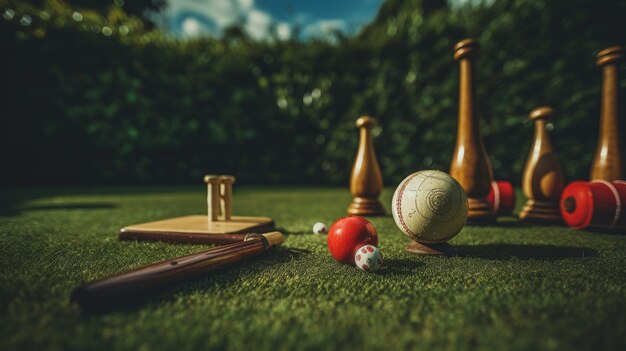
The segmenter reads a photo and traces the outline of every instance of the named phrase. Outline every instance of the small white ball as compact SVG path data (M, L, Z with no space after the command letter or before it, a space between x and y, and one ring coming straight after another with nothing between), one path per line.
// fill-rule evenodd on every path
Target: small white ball
M372 245L365 245L360 247L355 254L355 263L358 268L364 271L369 272L373 272L378 270L381 266L383 262L382 254L378 248Z
M327 232L327 228L325 224L320 222L318 222L313 225L313 233L318 234L326 234Z

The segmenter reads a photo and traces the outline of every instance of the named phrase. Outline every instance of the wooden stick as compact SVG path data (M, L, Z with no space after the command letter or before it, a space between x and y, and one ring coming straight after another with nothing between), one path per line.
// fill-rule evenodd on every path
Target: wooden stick
M122 303L134 298L140 297L159 289L171 283L193 278L233 263L239 262L266 251L274 246L280 245L284 239L283 235L278 231L261 234L251 234L242 242L217 247L196 253L169 260L156 263L100 280L78 288L73 292L71 300L87 311L102 310L112 305Z

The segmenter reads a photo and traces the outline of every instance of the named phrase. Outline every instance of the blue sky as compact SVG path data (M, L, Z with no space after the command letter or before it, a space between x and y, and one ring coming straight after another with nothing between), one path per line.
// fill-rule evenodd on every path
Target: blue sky
M239 23L248 35L259 40L265 40L269 38L289 39L296 36L295 28L299 28L299 38L324 37L334 30L339 30L349 34L357 32L361 27L374 19L379 7L385 0L169 0L168 6L164 14L164 24L171 33L184 37L190 37L202 35L219 36L225 28Z

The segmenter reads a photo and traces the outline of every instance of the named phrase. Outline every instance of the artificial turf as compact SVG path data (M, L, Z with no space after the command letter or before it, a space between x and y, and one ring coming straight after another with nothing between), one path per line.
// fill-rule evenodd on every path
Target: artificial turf
M346 189L312 188L235 188L234 214L270 216L288 237L283 247L273 253L193 281L177 284L132 305L99 315L84 315L68 300L73 289L86 282L156 261L198 251L208 246L118 241L117 232L123 226L163 218L204 212L204 189L200 186L185 188L132 188L2 190L0 217L0 349L102 349L106 350L297 349L536 350L626 349L626 236L572 230L562 226L535 226L523 224L510 217L489 226L466 226L452 241L460 255L452 258L414 256L402 250L407 241L390 216L369 218L378 230L385 262L380 272L372 274L333 261L327 250L325 236L310 234L313 223L320 221L330 224L344 213L351 196ZM382 197L388 205L393 189L386 189Z

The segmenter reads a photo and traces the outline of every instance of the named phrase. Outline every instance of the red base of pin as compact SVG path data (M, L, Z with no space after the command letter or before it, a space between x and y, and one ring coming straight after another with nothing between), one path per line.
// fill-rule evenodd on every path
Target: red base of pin
M622 213L622 209L626 201L626 182L621 181L617 181L613 183L603 180L594 180L589 182L583 181L576 181L569 184L564 190L561 196L560 207L562 217L566 224L575 229L593 228L610 229L626 229L626 214Z

